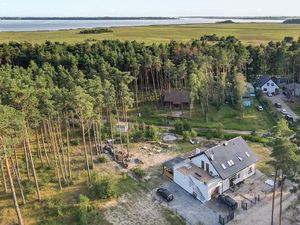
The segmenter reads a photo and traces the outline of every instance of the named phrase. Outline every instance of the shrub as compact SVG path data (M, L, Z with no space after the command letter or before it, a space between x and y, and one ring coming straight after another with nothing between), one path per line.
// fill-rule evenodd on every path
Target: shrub
M90 200L87 196L83 195L80 195L79 198L79 202L76 208L76 215L78 223L78 224L83 225L89 225L90 223L91 218L91 214L93 214L94 209L90 202Z
M184 140L188 141L189 139L194 138L197 136L197 132L194 130L190 130L192 131L183 131L183 136Z
M175 133L180 134L182 135L184 131L191 131L192 129L191 125L190 124L187 120L176 120L175 125L174 123Z
M90 188L91 191L94 196L100 199L107 199L116 196L117 192L116 184L114 179L108 176L100 176L97 172L93 172L91 181Z
M93 29L88 29L82 30L81 29L80 34L98 34L105 33L109 33L113 32L113 30L106 28L95 28Z
M139 167L136 167L132 170L134 174L140 178L143 178L145 176L145 172Z
M64 208L63 204L61 200L57 200L53 199L55 200L50 200L46 201L42 204L44 204L45 213L49 216L54 217L61 216L65 214L64 209Z
M99 163L105 163L109 160L104 156L100 156L98 160Z

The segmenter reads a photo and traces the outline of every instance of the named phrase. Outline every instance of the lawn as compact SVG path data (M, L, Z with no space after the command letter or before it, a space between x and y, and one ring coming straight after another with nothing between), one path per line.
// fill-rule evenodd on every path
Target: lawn
M251 131L255 130L261 132L268 130L274 126L275 124L267 113L268 112L259 112L255 109L258 104L257 100L254 100L254 105L250 108L245 109L245 111L243 119L240 118L238 110L231 106L227 105L222 106L220 110L218 110L214 107L211 106L208 115L208 122L205 121L205 117L197 106L193 111L192 116L190 119L188 110L183 111L186 119L190 121L191 125L195 128L217 128L222 124L224 129L242 130ZM139 118L135 115L139 114L135 111L131 112L130 117L132 122L143 122L150 125L165 126L172 126L175 121L167 119L167 115L171 112L166 108L156 107L153 103L145 106L141 109L142 113L142 117Z
M293 103L287 102L287 103L294 112L300 117L300 101L296 101Z
M172 40L187 42L193 39L199 39L199 37L205 34L216 34L219 36L223 36L234 35L244 43L253 44L264 44L270 41L280 41L286 36L292 36L296 38L300 37L300 25L294 24L249 23L247 24L200 24L178 25L143 26L135 27L123 27L113 28L113 33L91 34L79 34L79 30L46 31L28 32L4 32L0 33L0 42L18 41L19 42L42 43L46 41L74 43L90 40L118 39L123 41L127 40L131 41L135 40L139 42L152 43L166 43Z
M268 176L271 176L273 172L274 172L272 167L266 163L271 159L270 153L271 155L271 149L266 147L261 144L255 143L250 143L249 145L256 155L258 159L258 161L256 165L257 169L261 170L260 171Z

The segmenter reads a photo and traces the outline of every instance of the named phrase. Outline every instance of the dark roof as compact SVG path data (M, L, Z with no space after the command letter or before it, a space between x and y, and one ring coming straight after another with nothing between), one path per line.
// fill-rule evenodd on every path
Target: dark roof
M278 85L282 84L286 84L288 81L288 79L284 77L272 77L271 79Z
M187 90L171 89L172 90L168 90L164 91L164 102L170 102L174 104L191 103L191 100L189 91Z
M257 80L256 85L256 86L261 88L262 86L268 82L271 78L267 75L264 75L260 76L261 77Z
M226 179L233 176L240 171L255 163L257 159L250 147L248 145L242 137L237 137L233 139L216 146L205 151L204 153L210 160L210 161L222 179ZM234 163L231 167L228 163L231 159ZM222 163L226 167L224 170Z
M164 166L168 168L172 168L172 170L174 166L179 163L185 160L185 159L181 157L177 157L175 158L165 162L164 165Z
M294 91L294 89L299 89L300 88L300 84L298 83L292 83L285 85L285 87L286 89Z

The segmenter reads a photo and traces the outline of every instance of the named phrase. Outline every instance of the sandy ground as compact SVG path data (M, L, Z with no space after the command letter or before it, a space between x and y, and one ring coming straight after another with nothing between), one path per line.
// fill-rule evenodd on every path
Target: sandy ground
M164 217L162 213L162 206L152 200L151 192L137 198L128 195L123 197L116 202L115 206L109 208L105 213L105 218L110 222L115 225L169 225L169 224Z

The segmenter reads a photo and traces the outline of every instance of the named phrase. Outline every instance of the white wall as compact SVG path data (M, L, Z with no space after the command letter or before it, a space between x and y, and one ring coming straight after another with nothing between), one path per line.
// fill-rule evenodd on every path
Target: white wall
M210 164L209 165L209 170L211 171L209 171L212 176L218 176L218 173L217 172L205 154L202 154L202 155L192 158L192 163L201 168L201 162L203 159L204 163L204 168L205 166L204 170L206 171L206 163Z
M236 184L241 182L242 181L255 174L255 164L252 164L252 165L246 168L238 173L237 176L237 178L239 174L240 177L235 180L234 183ZM252 172L250 174L249 172L250 168L252 168Z
M268 82L261 87L261 89L263 92L264 93L273 93L277 90L275 89L279 89L279 88L275 83L274 81L270 80ZM267 89L266 91L263 89ZM269 87L268 85L269 83Z

